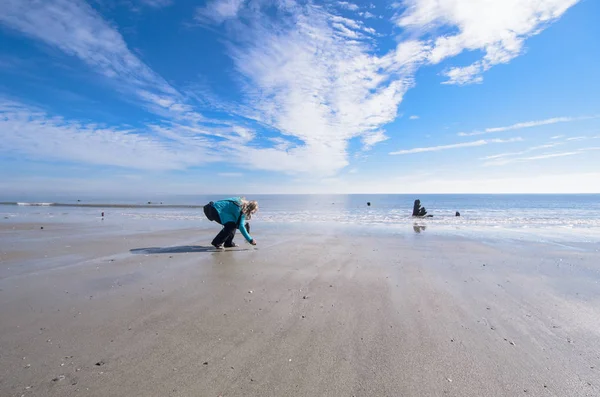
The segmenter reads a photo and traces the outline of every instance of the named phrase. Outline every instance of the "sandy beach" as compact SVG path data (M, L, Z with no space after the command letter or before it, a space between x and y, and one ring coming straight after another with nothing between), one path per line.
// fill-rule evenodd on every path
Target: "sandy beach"
M257 248L244 243L237 250L215 252L207 247L216 230L185 229L127 233L115 226L98 227L56 223L48 225L3 222L0 227L0 396L429 396L600 396L600 265L598 248L582 249L546 243L497 241L493 243L429 233L347 235L340 231L256 232Z

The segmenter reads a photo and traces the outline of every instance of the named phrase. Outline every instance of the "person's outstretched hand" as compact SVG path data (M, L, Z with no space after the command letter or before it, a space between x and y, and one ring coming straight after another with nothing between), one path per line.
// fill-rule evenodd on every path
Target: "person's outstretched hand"
M255 240L254 239L250 241L250 244L255 246L257 244Z

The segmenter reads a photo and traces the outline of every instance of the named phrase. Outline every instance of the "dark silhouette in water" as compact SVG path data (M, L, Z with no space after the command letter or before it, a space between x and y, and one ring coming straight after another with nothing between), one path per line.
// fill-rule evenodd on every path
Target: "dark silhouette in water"
M460 217L460 215L461 217L460 212L457 211L455 215L456 217Z
M367 206L371 206L371 203L369 202L367 202Z
M426 211L425 207L421 207L420 199L416 199L414 203L412 215L414 217L432 217L432 215L427 215L427 211Z

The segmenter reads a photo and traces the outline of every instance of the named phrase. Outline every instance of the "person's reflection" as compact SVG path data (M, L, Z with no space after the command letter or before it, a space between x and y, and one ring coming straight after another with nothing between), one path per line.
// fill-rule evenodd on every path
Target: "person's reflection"
M425 230L426 230L426 226L424 225L420 225L414 224L413 227L414 232L416 233L420 233Z

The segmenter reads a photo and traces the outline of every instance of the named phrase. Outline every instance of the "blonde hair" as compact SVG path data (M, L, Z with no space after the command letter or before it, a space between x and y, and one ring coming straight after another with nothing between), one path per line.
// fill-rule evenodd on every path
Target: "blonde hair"
M251 219L252 215L258 211L259 207L257 201L251 200L253 201L249 201L242 197L241 202L242 202L241 211L245 215L248 220Z

